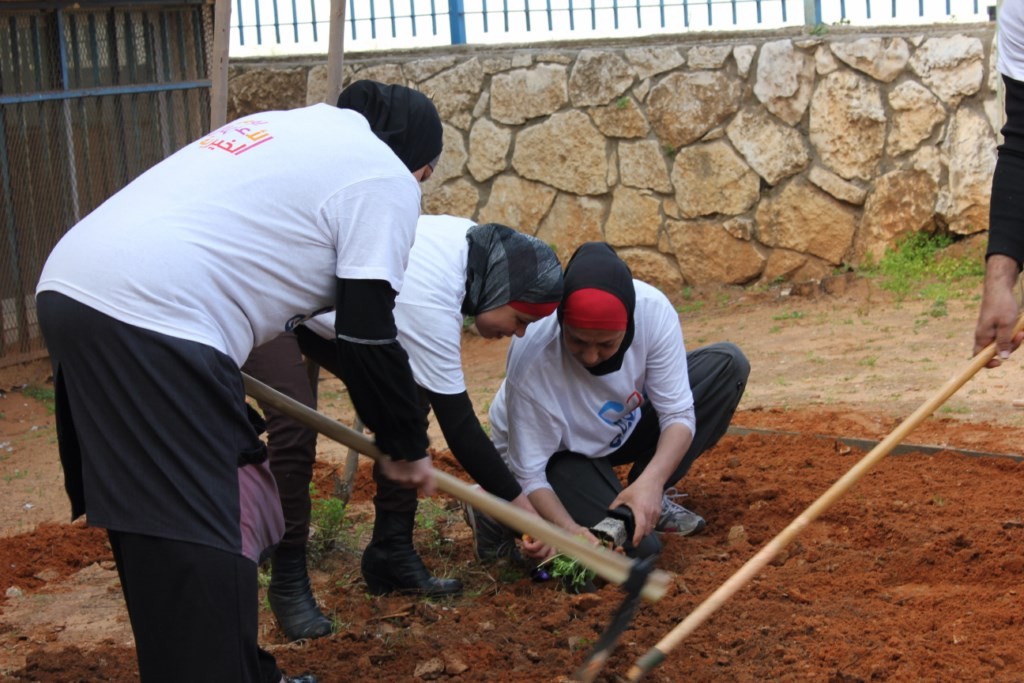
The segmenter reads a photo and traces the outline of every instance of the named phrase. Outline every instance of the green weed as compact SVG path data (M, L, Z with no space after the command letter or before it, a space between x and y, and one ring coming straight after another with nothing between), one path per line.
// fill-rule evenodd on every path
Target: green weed
M805 317L805 313L801 311L791 311L773 316L772 320L781 320L800 319Z
M312 499L310 524L311 534L307 544L307 550L308 562L311 567L318 567L322 565L327 554L342 543L348 534L351 524L346 516L346 504L341 500L333 497L323 498L317 497L317 490L315 484L310 483L310 492Z
M548 572L552 578L560 579L563 585L571 592L578 593L596 576L595 572L576 560L563 554L558 554L543 562L540 566L549 565Z
M55 396L52 388L29 384L22 389L23 394L44 404L49 415L55 414Z
M954 240L950 235L919 232L910 234L897 242L894 248L887 249L877 265L868 258L861 269L864 274L877 277L882 288L891 291L901 299L913 294L926 298L944 302L957 294L964 295L984 274L984 260L973 256L952 257L942 255L943 250L952 245Z

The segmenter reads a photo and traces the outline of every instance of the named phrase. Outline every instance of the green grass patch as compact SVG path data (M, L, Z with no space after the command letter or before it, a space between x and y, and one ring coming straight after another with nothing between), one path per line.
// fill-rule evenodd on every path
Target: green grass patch
M316 568L320 567L331 550L341 545L350 534L351 521L347 519L345 503L340 499L332 497L317 497L318 491L312 482L310 486L311 502L311 516L310 521L311 533L307 545L307 557L309 565Z
M877 265L869 259L861 268L861 272L865 275L877 278L880 287L896 294L900 300L913 295L944 302L949 299L967 295L967 290L972 289L984 275L984 260L974 255L952 256L943 252L955 242L951 236L937 233L918 232L909 235L899 240L894 247L887 249Z
M54 390L50 387L46 387L33 384L29 384L22 389L22 393L27 396L44 404L49 415L55 414L55 397Z

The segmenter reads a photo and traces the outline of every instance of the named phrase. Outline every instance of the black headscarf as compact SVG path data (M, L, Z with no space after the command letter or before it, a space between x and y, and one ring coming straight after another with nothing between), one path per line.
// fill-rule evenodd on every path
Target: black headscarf
M613 295L621 301L627 312L627 327L621 345L615 354L598 365L586 369L593 375L600 376L617 371L621 368L625 353L633 341L635 329L634 318L636 300L632 274L627 264L619 258L613 248L605 242L588 242L580 246L569 260L565 270L563 286L563 302L575 291L583 289L598 289ZM559 322L563 322L563 309L560 305L557 313Z
M339 108L357 110L367 119L373 132L394 151L412 173L435 161L441 153L443 132L440 118L435 106L423 93L400 85L388 85L369 80L360 80L351 84L341 92L337 104Z
M471 227L466 236L469 243L466 290L461 312L465 315L475 315L517 301L529 303L553 303L561 300L562 290L561 266L553 250L541 240L500 224L484 224Z

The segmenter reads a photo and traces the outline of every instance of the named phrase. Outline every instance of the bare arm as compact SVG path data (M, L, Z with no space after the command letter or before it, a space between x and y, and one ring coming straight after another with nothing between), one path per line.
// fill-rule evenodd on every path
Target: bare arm
M986 261L986 270L982 300L975 332L974 354L977 353L994 341L997 345L997 355L987 366L991 368L999 366L1020 344L1024 336L1024 332L1012 337L1012 330L1017 320L1019 312L1013 289L1018 279L1019 269L1016 259L1000 254L991 254Z

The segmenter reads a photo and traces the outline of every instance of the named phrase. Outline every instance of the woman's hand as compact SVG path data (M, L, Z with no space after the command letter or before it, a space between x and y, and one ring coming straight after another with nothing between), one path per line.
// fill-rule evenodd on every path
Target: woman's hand
M378 461L384 476L405 488L422 488L425 495L430 496L435 492L436 486L431 459L428 455L427 457L412 461L394 460L387 458Z

